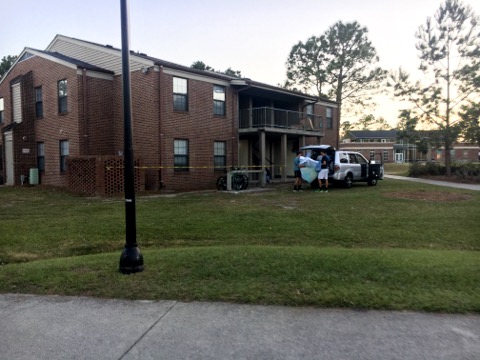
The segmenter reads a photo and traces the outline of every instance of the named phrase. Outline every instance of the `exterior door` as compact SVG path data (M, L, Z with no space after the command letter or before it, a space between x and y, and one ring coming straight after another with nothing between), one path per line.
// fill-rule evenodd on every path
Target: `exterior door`
M395 162L398 163L403 163L404 161L404 154L402 153L395 153Z
M6 173L6 185L13 185L15 184L14 177L14 169L13 142L13 138L11 130L10 132L5 132L5 151Z

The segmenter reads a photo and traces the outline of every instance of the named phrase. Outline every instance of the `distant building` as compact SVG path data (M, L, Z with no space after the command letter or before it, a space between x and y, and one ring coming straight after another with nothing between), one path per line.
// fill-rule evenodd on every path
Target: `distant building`
M445 157L445 150L438 136L438 131L421 131L417 132L418 136L425 140L425 148L421 149L417 144L409 140L400 138L399 134L397 130L349 130L340 146L340 149L356 151L360 152L369 159L383 160L383 162L397 162L401 163L405 162L424 161L443 161ZM474 144L462 143L453 143L451 151L451 157L452 161L470 162L479 160L479 146Z

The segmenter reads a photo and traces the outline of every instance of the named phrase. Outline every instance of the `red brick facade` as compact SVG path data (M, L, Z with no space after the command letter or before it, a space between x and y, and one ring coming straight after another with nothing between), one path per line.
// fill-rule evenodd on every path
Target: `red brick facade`
M150 66L134 67L131 73L131 94L133 145L134 156L141 165L141 184L147 190L165 190L184 191L215 188L216 179L224 173L222 168L214 167L214 143L218 142L225 145L225 168L239 165L253 166L252 159L258 155L258 140L263 131L268 130L267 151L262 156L266 159L276 152L275 164L264 160L263 166L277 166L277 170L288 166L291 148L310 142L335 144L338 125L336 104L328 101L316 105L314 111L324 122L320 129L299 130L297 126L263 128L253 127L239 132L239 112L257 106L269 106L273 109L301 118L305 104L312 103L315 98L247 80L235 83L236 79L222 74L194 70L150 58L137 58L138 62L151 62ZM56 53L40 52L26 49L22 61L18 61L0 82L0 98L4 99L4 121L0 125L1 178L11 184L18 185L21 175L28 176L29 170L39 167L37 149L38 143L44 143L44 171L40 171L40 183L47 185L81 188L80 181L61 169L60 141L68 141L68 159L76 159L75 176L82 179L81 163L90 169L90 162L81 159L116 157L123 155L123 141L124 137L122 76L114 72L114 67L107 69L85 62L86 58L75 59ZM174 111L173 77L187 79L188 111ZM188 168L174 168L174 140L186 140L188 144ZM21 82L21 96L22 122L13 124L12 83ZM214 85L225 87L225 115L214 115ZM67 80L67 112L59 113L58 83L62 80ZM35 90L38 86L42 88L43 116L35 117ZM10 133L13 138L13 159L7 159L6 137ZM105 187L97 179L89 185L85 182L86 192ZM326 107L332 110L331 126L327 126ZM247 152L241 159L251 159L240 165L240 149ZM249 145L248 150L238 144L245 140ZM7 169L8 163L14 170L14 177ZM99 45L95 51L101 52L105 49Z

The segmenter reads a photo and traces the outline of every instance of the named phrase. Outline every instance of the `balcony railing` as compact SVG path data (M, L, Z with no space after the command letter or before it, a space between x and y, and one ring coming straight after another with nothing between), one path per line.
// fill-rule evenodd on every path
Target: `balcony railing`
M301 130L314 131L323 131L323 121L322 116L315 115L299 112L281 109L266 107L259 107L257 108L240 109L240 118L239 125L240 129L256 128L263 127L270 127Z

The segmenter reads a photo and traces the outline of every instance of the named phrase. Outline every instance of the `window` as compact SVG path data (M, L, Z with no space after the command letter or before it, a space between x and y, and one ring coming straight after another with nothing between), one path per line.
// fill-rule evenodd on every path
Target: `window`
M326 110L326 125L328 129L332 129L333 127L333 109L329 107L327 107Z
M37 145L37 165L39 172L44 172L45 170L45 147L43 142L38 142Z
M0 124L4 122L4 98L0 98Z
M226 142L222 141L215 141L214 144L214 166L215 170L223 170L226 166Z
M58 82L58 113L63 114L63 113L67 113L68 109L67 104L67 80L62 80Z
M69 141L67 140L61 140L60 143L60 170L61 172L65 172L67 169L67 159L69 155Z
M375 151L374 150L370 150L370 160L374 160L375 158Z
M36 118L42 118L43 116L43 101L42 92L42 88L41 86L35 88L35 114Z
M189 162L188 151L189 153L188 144L189 146L188 140L184 140L176 139L178 140L174 140L174 170L177 171L188 171Z
M389 161L389 151L387 150L383 150L383 161Z
M174 77L173 80L173 104L174 110L184 111L188 111L188 85L186 79Z
M225 103L226 96L225 91L225 87L221 86L214 85L213 88L214 111L214 115L219 115L224 116L226 113L226 101Z

